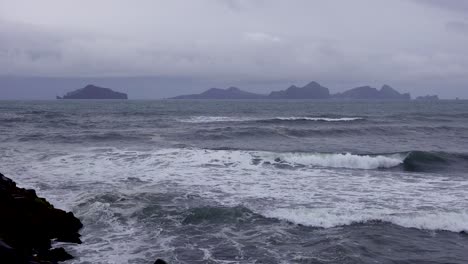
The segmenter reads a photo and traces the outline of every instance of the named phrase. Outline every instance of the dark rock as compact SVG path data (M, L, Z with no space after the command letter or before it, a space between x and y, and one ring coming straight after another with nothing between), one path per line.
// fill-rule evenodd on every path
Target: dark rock
M54 263L71 258L71 256L62 249L51 249L51 240L55 239L62 242L81 243L78 231L82 227L82 223L71 213L55 208L46 200L37 196L35 191L17 187L15 182L8 178L0 174L0 236L1 244L0 263L9 263L2 260L13 257L24 261L15 263L20 263L29 262L33 260L33 256L37 256L34 260L39 263L43 263L47 261Z
M212 88L204 92L199 94L183 95L171 98L172 99L228 99L226 100L233 99L261 99L266 97L263 95L247 92L240 89L236 87L231 87L227 89Z
M73 256L66 252L65 249L61 248L55 248L50 250L39 256L41 259L46 260L53 262L65 261L68 260L73 259Z
M369 100L410 100L411 98L410 94L406 93L402 94L397 91L391 87L387 85L383 85L381 89L379 90L375 88L368 86L364 86L351 89L344 92L333 95L334 98L341 99L346 99Z
M154 263L155 264L167 264L167 262L161 259L157 259Z
M86 87L70 92L66 94L62 97L57 96L56 98L59 99L128 99L128 98L127 94L119 92L114 91L108 88L104 88L92 85L87 85Z
M303 87L291 86L287 90L277 91L271 92L268 97L271 99L326 99L330 98L330 93L328 88L322 86L316 82L312 82Z
M1 240L0 241L0 261L3 263L21 263L26 261L25 259L21 259L20 256L18 256L17 252L10 246Z

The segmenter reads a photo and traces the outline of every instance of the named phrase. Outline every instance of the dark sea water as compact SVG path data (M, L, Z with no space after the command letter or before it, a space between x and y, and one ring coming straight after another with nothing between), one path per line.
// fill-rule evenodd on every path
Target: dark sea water
M468 124L468 101L408 102L246 101L1 101L0 106L0 171L23 186L32 188L60 208L73 211L84 223L83 245L64 245L77 257L69 263L151 263L158 257L173 263L468 263Z

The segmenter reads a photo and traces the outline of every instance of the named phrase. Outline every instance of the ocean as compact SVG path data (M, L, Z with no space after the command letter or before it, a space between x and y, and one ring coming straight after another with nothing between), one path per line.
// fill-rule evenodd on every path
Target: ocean
M23 187L33 188L57 207L74 212L84 225L81 245L64 245L76 258L67 263L152 263L157 257L173 263L464 263L468 262L468 101L401 102L353 101L174 101L169 100L139 101L72 101L0 101L0 171Z

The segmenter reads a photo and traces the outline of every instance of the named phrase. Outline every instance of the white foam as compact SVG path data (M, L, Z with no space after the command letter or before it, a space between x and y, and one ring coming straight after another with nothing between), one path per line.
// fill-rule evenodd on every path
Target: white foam
M182 119L178 119L179 122L192 123L201 123L224 122L241 122L252 121L271 120L294 121L298 121L302 120L307 121L314 121L335 122L347 122L351 121L364 120L360 117L343 117L337 118L315 117L262 117L264 118L256 117L252 117L230 116L193 116L188 118Z
M346 117L336 118L316 117L277 117L274 119L283 120L290 120L292 121L297 120L316 121L335 122L343 122L352 121L363 120L363 118L359 117Z
M177 120L180 122L191 123L203 123L222 122L241 122L259 120L255 118L242 117L216 116L194 116L185 119L181 119Z
M468 211L452 212L418 212L396 215L390 210L363 210L355 211L343 208L339 210L330 208L326 209L321 208L315 209L300 208L298 209L278 209L263 213L265 216L289 221L295 223L310 226L328 228L353 224L358 223L363 223L374 220L389 222L404 227L431 230L442 230L456 232L468 231Z
M128 204L122 207L109 206L102 200L83 206L83 202L89 203L89 199L107 192L116 193L129 193L128 197L142 193L178 192L201 197L216 204L231 206L243 205L260 214L306 225L327 228L372 220L386 221L405 227L434 230L468 231L468 198L466 194L468 180L464 178L454 178L450 175L425 173L425 174L385 170L365 170L398 164L403 157L391 156L361 156L350 154L317 154L279 153L235 150L173 149L145 149L93 148L54 145L54 148L37 150L37 146L15 143L5 155L0 155L0 162L4 169L4 174L14 179L21 185L35 188L40 195L62 208L73 211L87 223L82 231L85 243L75 247L81 254L80 262L99 263L111 255L126 255L122 262L143 258L155 250L154 244L148 245L148 239L164 240L164 236L158 238L158 233L146 230L137 223L124 221L132 216L132 208L137 208L139 203L131 199L119 202ZM308 166L285 169L267 165L263 161L274 163L277 157L291 164L304 164ZM333 169L334 165L340 167L361 168L356 170ZM99 232L91 229L92 223L101 224ZM129 177L139 178L138 183L127 181ZM252 162L258 158L262 162ZM41 182L48 186L41 187Z
M289 163L310 166L316 166L336 168L363 169L391 168L399 165L403 163L405 156L399 154L389 155L378 155L374 156L368 155L357 155L349 153L340 154L304 153L284 153L280 154L274 153L265 154L274 160L278 159Z

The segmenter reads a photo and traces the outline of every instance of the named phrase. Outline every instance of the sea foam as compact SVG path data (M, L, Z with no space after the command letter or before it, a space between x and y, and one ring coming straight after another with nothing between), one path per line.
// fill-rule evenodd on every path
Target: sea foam
M361 117L312 117L302 116L280 117L282 116L276 117L266 117L260 118L236 116L193 116L188 118L178 119L179 122L192 123L201 123L224 122L237 122L260 121L311 121L334 122L347 122L361 120L365 119Z
M340 210L319 208L315 209L311 208L300 208L296 209L277 209L262 213L268 217L275 218L288 221L299 224L315 227L329 228L360 223L366 223L370 221L380 221L387 222L408 228L413 228L431 230L440 230L456 232L468 231L468 211L452 212L416 212L405 214L395 215L391 210L364 210L354 211L344 208L340 208Z
M368 169L391 168L399 165L403 163L405 156L401 154L381 155L359 155L348 153L337 153L333 154L317 153L265 153L265 156L277 161L308 166L314 166L336 168L363 169Z

